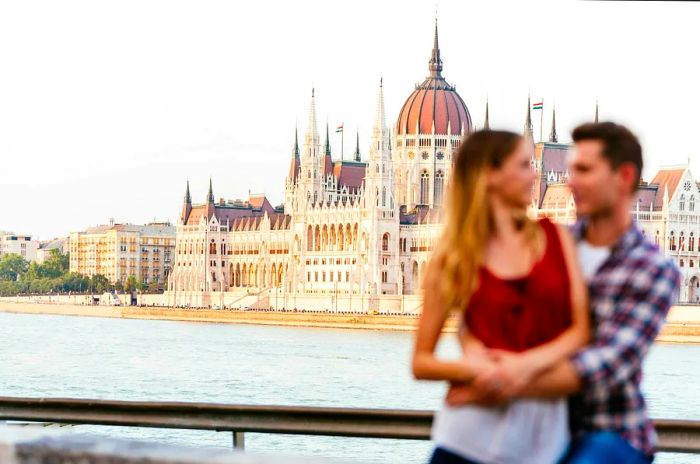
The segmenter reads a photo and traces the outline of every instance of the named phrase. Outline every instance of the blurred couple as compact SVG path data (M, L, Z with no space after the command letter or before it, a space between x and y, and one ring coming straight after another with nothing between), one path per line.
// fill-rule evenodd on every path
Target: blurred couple
M578 221L570 230L547 219L532 220L526 215L535 179L526 139L516 134L502 131L477 131L465 139L455 160L446 208L446 226L424 276L424 308L418 328L412 366L415 378L446 381L451 384L444 405L436 414L431 435L435 444L431 464L588 463L652 463L657 439L640 388L643 360L663 324L679 288L679 269L646 239L630 214L643 167L642 150L637 138L625 127L609 122L585 124L573 130L574 150L569 154L568 183L576 203ZM459 312L462 356L458 361L437 358L435 348L451 311Z

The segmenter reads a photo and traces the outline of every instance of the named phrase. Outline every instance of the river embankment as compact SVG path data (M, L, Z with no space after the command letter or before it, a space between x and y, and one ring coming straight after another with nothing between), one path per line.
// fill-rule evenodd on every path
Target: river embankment
M101 317L219 323L251 324L327 328L414 331L419 318L412 315L311 312L205 309L158 307L88 305L65 303L46 303L16 302L4 300L0 302L0 312L73 316ZM700 343L700 306L676 306L671 309L666 324L658 338L658 342L679 343ZM447 332L456 331L456 319L452 318L448 321Z

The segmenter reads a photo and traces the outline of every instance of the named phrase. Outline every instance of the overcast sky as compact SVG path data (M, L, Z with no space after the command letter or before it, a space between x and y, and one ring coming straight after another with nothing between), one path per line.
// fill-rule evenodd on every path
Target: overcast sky
M344 121L346 158L353 152L355 131L359 129L362 153L366 155L379 78L383 76L387 114L392 124L415 84L425 79L432 42L435 7L434 1L305 1L285 2L189 1L6 1L0 1L0 228L47 239L108 221L142 223L155 219L177 221L186 182L190 178L194 202L204 201L210 175L216 198L247 198L248 192L265 192L274 204L281 204L296 123L302 139L312 84L315 88L319 125L331 124L334 157L340 156L340 138L332 129ZM697 144L700 72L698 64L700 5L695 3L617 2L555 2L439 1L438 8L441 48L446 80L457 87L478 127L483 123L485 99L489 97L491 126L522 131L529 89L534 99L544 98L545 137L550 127L552 103L556 103L559 141L568 141L572 127L593 117L595 101L599 97L601 117L629 124L641 137L647 158L646 178L660 165L686 163L700 173L700 151ZM535 133L539 133L539 115L535 112Z

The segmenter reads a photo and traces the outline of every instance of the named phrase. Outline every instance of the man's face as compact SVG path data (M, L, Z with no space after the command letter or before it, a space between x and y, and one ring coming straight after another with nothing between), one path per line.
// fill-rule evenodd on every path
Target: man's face
M625 187L619 174L619 170L614 170L609 161L603 156L603 142L596 140L585 140L576 143L573 151L569 156L569 177L568 182L575 200L578 216L594 216L609 213L620 199L620 193Z

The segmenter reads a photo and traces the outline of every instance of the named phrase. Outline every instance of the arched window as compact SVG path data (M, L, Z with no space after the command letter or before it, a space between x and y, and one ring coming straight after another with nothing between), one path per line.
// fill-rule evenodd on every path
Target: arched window
M685 196L682 194L681 194L679 202L679 209L680 211L684 211L685 205Z
M691 195L689 199L689 205L688 209L690 212L694 212L694 195Z
M681 268L684 267L684 260L682 259L680 259L680 266Z
M442 204L443 197L444 181L444 175L443 171L437 171L435 178L434 197L434 203L436 207Z
M386 187L383 187L382 192L382 206L386 206Z
M684 232L682 232L680 233L679 242L679 248L678 246L679 251L685 251L685 241Z
M688 251L694 252L695 239L692 231L690 234L688 247Z
M390 236L389 233L385 233L382 238L382 251L389 251L389 240Z
M672 232L671 230L670 235L669 247L671 251L675 251L676 249L676 244L674 234L673 230Z
M430 175L426 170L421 173L420 188L420 204L427 205L429 201L429 189Z

